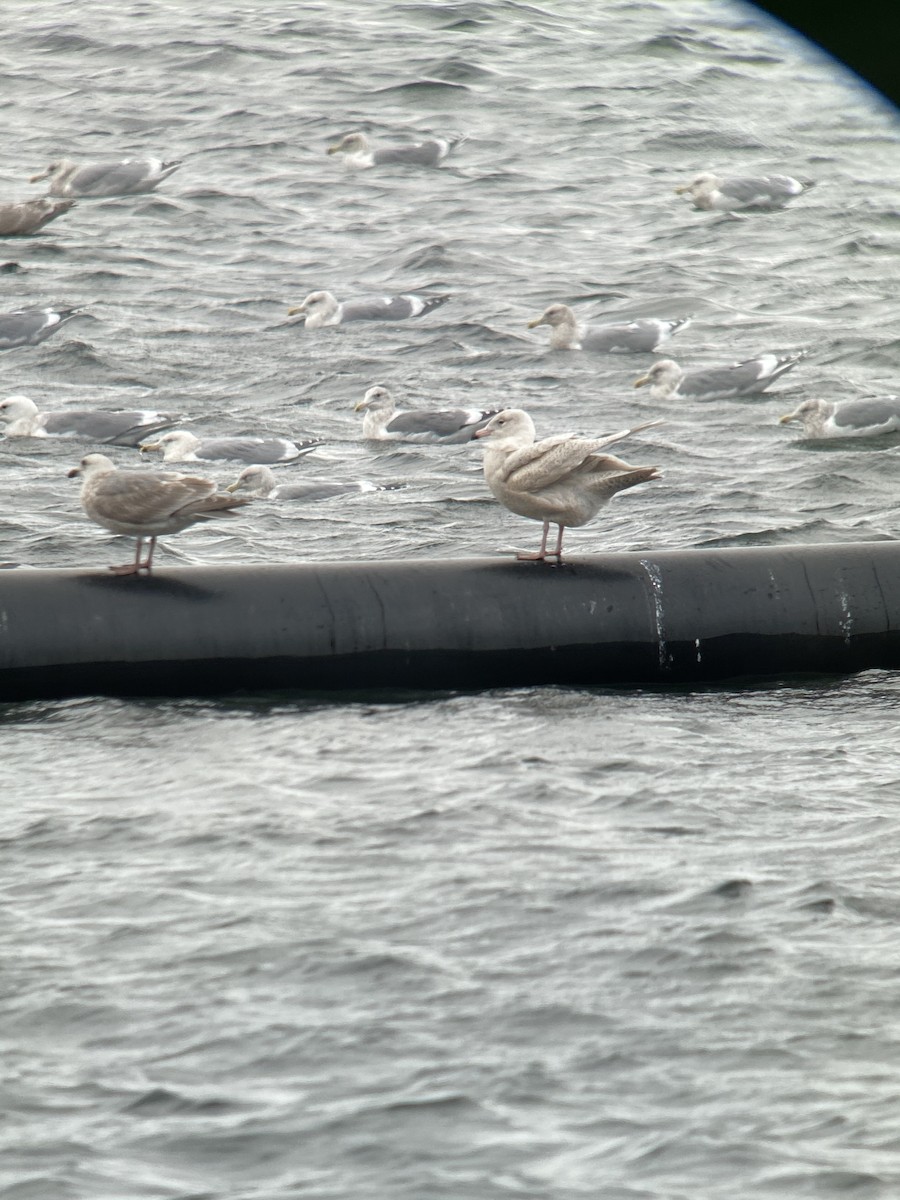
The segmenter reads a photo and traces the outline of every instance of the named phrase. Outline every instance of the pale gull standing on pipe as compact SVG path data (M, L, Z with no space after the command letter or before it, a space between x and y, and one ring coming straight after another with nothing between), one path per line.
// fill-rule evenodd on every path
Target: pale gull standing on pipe
M83 458L79 466L69 471L68 477L82 477L80 500L86 515L93 521L114 534L126 535L137 538L135 558L132 563L108 568L116 575L136 575L142 570L151 571L157 536L179 532L193 524L212 518L232 515L230 510L246 505L250 500L218 492L216 483L199 477L169 473L118 470L113 462L104 455L94 453ZM149 538L147 559L141 560L142 543Z
M519 409L509 409L499 413L475 435L480 439L487 439L483 463L485 479L494 496L510 511L543 523L542 541L538 553L517 553L517 559L543 561L550 557L562 562L562 542L565 528L585 525L620 491L660 477L658 467L634 467L613 456L600 453L607 447L637 432L662 423L653 421L594 439L581 438L566 434L535 441L535 427L528 413ZM557 543L553 550L546 549L550 524L558 525Z

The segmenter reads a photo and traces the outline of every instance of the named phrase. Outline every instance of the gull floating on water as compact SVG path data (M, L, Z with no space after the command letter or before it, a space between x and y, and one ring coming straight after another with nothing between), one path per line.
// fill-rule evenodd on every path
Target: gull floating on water
M165 161L155 158L129 158L122 160L89 163L81 166L68 159L61 159L29 179L33 184L49 177L48 193L53 196L91 197L96 198L148 193L181 166L180 161Z
M657 362L634 383L634 387L649 385L651 399L689 398L696 399L725 399L760 393L797 364L805 355L805 350L793 354L781 356L770 353L735 364L687 373L673 360L664 359Z
M723 179L711 172L701 172L688 184L675 188L676 194L689 194L695 208L707 211L736 211L750 209L760 209L769 210L781 208L794 198L813 187L814 183L779 174L755 177L736 177Z
M456 444L471 441L476 432L501 410L454 409L438 410L416 410L396 413L394 396L387 388L377 385L368 389L363 397L355 406L354 411L366 413L363 419L363 437L375 440L396 440Z
M232 509L246 505L250 500L218 492L216 483L199 477L169 473L118 470L113 462L104 455L93 453L83 458L79 466L69 471L68 477L82 477L80 498L83 509L91 520L113 533L135 537L137 541L134 562L109 568L116 575L136 575L142 570L151 571L153 554L158 536L181 531L191 525L213 517L232 516ZM146 559L141 561L142 543L149 538L149 549Z
M560 303L553 303L540 316L528 322L529 330L545 324L551 327L550 348L556 350L581 350L605 352L652 352L672 335L689 324L691 317L667 320L659 319L640 319L630 322L602 324L580 324L570 306Z
M14 395L0 401L0 419L6 426L3 431L7 437L43 437L50 436L71 437L93 442L136 447L144 439L162 431L182 419L176 415L151 410L115 411L65 409L55 412L42 412L28 396Z
M535 427L528 413L519 409L509 409L499 413L475 435L480 439L490 439L485 446L484 475L490 490L503 506L516 514L543 522L543 533L539 551L533 554L519 553L517 559L543 561L550 557L562 562L562 542L565 528L585 525L620 491L660 477L658 467L634 467L613 456L600 453L607 447L637 432L662 423L653 421L595 439L558 435L535 441ZM550 524L558 525L557 543L553 550L546 549Z
M0 203L0 236L26 235L35 232L74 206L74 200L53 200L46 196L15 202Z
M189 462L226 460L257 464L276 464L292 462L322 443L322 439L310 436L305 440L297 442L285 438L273 437L243 436L203 439L186 430L172 430L154 442L141 445L141 453L161 451L165 462Z
M225 489L231 494L242 489L252 498L276 500L295 500L318 501L342 495L368 493L378 491L394 490L403 485L397 484L378 485L367 480L355 481L313 481L297 484L280 484L271 470L265 466L257 465L245 468L234 482Z
M450 298L447 294L427 297L411 294L365 297L339 303L329 291L317 291L308 294L301 304L288 310L288 315L305 314L305 329L312 330L326 326L332 326L351 321L368 320L397 320L422 316L446 302Z
M8 350L28 345L35 346L58 331L64 324L83 311L77 308L55 308L47 307L18 309L7 313L0 314L0 350Z
M453 147L461 143L465 138L448 139L432 138L416 143L373 148L366 135L361 132L352 132L345 135L340 141L327 149L327 155L341 154L347 168L366 169L377 165L402 164L430 167L437 166L449 153Z
M795 422L802 424L806 437L811 439L877 436L900 431L900 397L895 396L853 400L839 403L818 399L807 399L796 410L781 417L780 424Z

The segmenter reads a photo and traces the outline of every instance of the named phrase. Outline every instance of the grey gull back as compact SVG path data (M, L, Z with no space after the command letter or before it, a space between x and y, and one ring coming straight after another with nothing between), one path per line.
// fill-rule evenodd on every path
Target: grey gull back
M707 211L722 211L731 212L752 209L769 210L781 208L794 198L813 187L814 183L779 174L751 177L720 178L711 172L701 172L688 184L675 188L676 194L689 194L695 208Z
M82 166L68 159L59 160L29 179L33 183L50 178L48 190L51 196L69 196L91 198L99 198L148 193L180 167L180 161L165 161L154 158L129 158L124 160L89 163Z
M527 322L529 330L545 324L550 327L550 348L556 350L581 350L612 353L631 352L652 352L676 332L690 324L691 317L672 319L656 319L650 318L621 323L581 324L570 307L560 302L547 307L539 317Z
M0 419L6 426L3 431L7 437L41 437L52 436L76 438L89 442L136 447L145 439L177 423L182 418L176 415L150 410L61 410L54 412L41 412L29 396L15 395L0 401Z
M634 382L634 387L650 386L650 396L654 399L685 398L708 400L733 398L761 393L805 357L805 350L788 355L762 354L756 358L730 365L686 373L674 360L664 359L657 362L644 375Z
M450 444L461 444L472 440L479 429L501 410L454 409L434 410L413 410L397 413L393 394L383 385L375 385L367 390L364 396L355 406L354 411L366 413L363 420L363 437L374 440L396 440Z
M781 424L796 422L802 424L806 438L813 439L881 436L900 431L900 397L894 395L839 402L833 402L822 399L808 399L792 412L778 419Z
M47 308L26 308L0 314L0 350L9 350L24 346L35 346L59 331L65 323L81 313L81 308Z
M299 442L280 437L242 436L202 439L187 430L172 430L154 442L141 445L141 453L161 451L165 462L228 461L241 461L246 463L272 465L290 462L311 451L321 444L321 439L310 436Z
M361 132L353 132L345 135L340 141L327 149L327 155L340 154L348 168L366 169L379 165L400 164L435 168L450 152L453 147L460 144L466 138L448 139L430 138L421 142L373 148L365 134Z
M447 294L425 297L414 294L406 294L366 297L340 302L329 292L320 290L307 295L301 304L288 310L288 316L305 315L305 329L310 330L354 321L369 320L401 320L425 315L444 303L450 298Z
M403 485L397 484L378 485L366 480L354 481L343 481L313 480L303 483L280 484L271 470L267 466L258 465L245 468L234 482L225 489L231 494L239 490L245 491L252 498L276 500L301 500L312 502L348 495L356 495L378 491L394 490Z

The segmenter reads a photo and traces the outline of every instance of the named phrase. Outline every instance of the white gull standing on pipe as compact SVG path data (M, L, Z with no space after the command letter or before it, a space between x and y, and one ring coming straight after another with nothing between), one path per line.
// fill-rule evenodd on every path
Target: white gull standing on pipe
M487 439L483 463L485 479L494 496L511 512L544 523L540 550L535 553L517 553L517 559L544 561L550 557L562 562L562 543L565 528L585 525L620 491L660 477L658 467L635 467L602 452L607 447L637 432L662 423L653 421L594 439L580 438L565 434L535 441L535 427L528 413L519 409L509 409L499 413L475 435L480 439ZM558 525L557 543L553 550L546 549L550 524Z

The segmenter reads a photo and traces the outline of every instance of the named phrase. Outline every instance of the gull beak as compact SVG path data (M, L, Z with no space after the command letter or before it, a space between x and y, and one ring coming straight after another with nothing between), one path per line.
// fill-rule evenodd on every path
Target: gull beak
M674 189L674 193L680 195L689 192L691 189L691 185L682 185Z
M306 312L305 308L301 304L300 306L296 306L289 309L287 315L291 316Z
M149 452L158 451L161 447L159 442L154 443L145 443L140 446L140 453L143 454Z
M71 469L67 473L67 478L72 478L77 476L81 474L81 467L76 467Z
M633 385L636 388L641 387L649 383L650 379L649 375L645 375L636 380Z
M41 181L49 176L51 170L47 169L42 172L36 174L30 177L29 180L30 183L35 183Z
M475 432L474 437L479 438L490 436L494 431L485 427L480 429Z
M368 403L365 399L361 399L354 407L354 412L358 412L363 410L368 407Z
M779 418L779 423L784 424L791 422L795 417L795 413L790 413L784 415Z
M341 151L341 144L335 144L328 147L326 153L328 155L332 155Z
M543 317L539 317L528 321L527 328L532 329L544 323Z
M233 493L240 489L241 486L240 481L237 481L227 486L226 486L224 490L229 493Z

